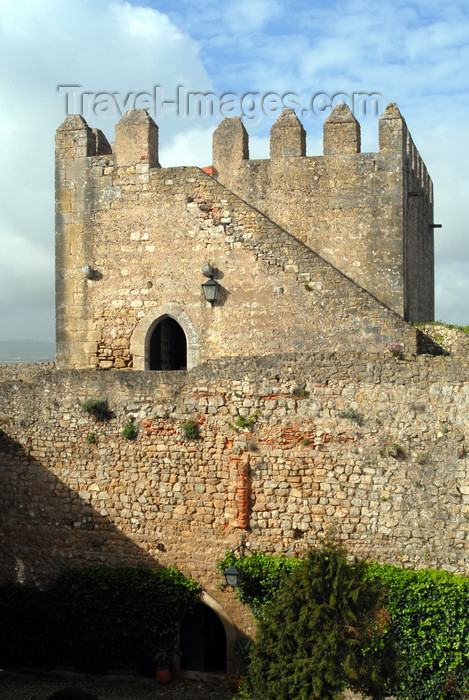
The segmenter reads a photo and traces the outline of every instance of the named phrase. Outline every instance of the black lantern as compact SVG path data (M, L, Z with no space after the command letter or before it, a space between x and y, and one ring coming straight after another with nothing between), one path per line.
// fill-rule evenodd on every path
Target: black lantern
M219 284L212 278L201 285L202 287L205 299L212 304L218 299Z
M238 586L241 579L242 573L240 569L238 569L233 563L225 568L223 573L224 573L227 585L232 586L234 589ZM245 537L243 533L241 539L241 544L231 552L232 557L234 562L235 553L240 550L240 559L243 559L245 555L245 551L248 547L249 543L245 543Z
M229 565L224 571L225 576L227 585L231 586L235 589L238 585L241 577L241 571L234 565Z

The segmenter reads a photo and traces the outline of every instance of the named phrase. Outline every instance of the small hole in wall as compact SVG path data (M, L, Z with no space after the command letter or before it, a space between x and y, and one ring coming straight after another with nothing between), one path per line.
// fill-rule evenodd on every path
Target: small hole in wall
M146 288L152 288L153 286L153 285L152 281L148 281L146 286L148 287Z

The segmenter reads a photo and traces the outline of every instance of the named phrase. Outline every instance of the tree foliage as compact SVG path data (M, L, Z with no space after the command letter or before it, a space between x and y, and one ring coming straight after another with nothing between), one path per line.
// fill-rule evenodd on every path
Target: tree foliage
M466 700L469 696L469 578L444 571L402 569L396 566L367 563L364 569L365 577L387 590L385 607L387 612L380 613L386 625L384 630L385 640L376 635L369 649L376 653L385 641L386 646L392 641L395 654L400 658L392 689L394 695L411 700ZM234 560L242 575L240 584L236 591L237 597L250 606L256 616L262 619L263 611L270 611L270 604L281 591L284 578L302 563L299 559L259 554ZM222 569L234 559L228 554L218 566ZM246 689L238 697L251 698Z
M390 638L385 629L388 619L383 606L383 593L380 583L365 580L366 564L362 561L348 562L344 550L336 543L329 541L321 550L313 550L283 579L281 589L273 601L265 605L259 622L257 642L252 655L247 681L247 693L252 700L307 700L312 699L331 700L338 699L346 686L363 691L374 698L383 698L386 682L392 678L395 661Z

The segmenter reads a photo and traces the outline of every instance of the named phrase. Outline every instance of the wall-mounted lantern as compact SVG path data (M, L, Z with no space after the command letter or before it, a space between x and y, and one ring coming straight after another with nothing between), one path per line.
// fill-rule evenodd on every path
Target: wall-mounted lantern
M241 544L230 553L233 558L233 563L224 569L224 575L226 580L226 584L234 588L235 588L239 585L242 575L242 573L240 569L234 565L234 557L237 551L240 551L240 559L243 559L245 555L245 550L249 548L249 543L245 543L245 537L243 533L241 539Z
M240 582L241 574L240 570L234 565L229 565L224 571L224 573L227 585L231 586L234 588L236 588Z
M201 285L202 287L205 299L212 304L218 299L219 284L212 278Z

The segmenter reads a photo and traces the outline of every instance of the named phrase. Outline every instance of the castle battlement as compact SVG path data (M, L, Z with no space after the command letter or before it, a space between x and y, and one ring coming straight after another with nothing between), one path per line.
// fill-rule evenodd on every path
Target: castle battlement
M409 350L416 350L415 333L406 322L433 319L433 202L431 181L396 105L389 105L379 121L379 150L375 153L360 152L360 126L346 105L338 105L324 124L323 156L306 156L306 132L293 110L285 110L271 128L270 160L249 160L249 137L240 118L225 118L213 134L213 178L197 168L160 168L158 150L158 127L144 109L127 112L116 126L115 143L110 145L100 130L90 128L80 115L69 115L56 132L57 269L56 274L57 361L60 367L152 368L151 337L164 318L174 319L187 353L166 368L193 367L210 356L254 355L323 349L342 350L350 346L380 353L387 342L405 341ZM202 297L200 270L212 264L221 296L213 308ZM168 329L169 339L159 338L157 347L174 346Z

